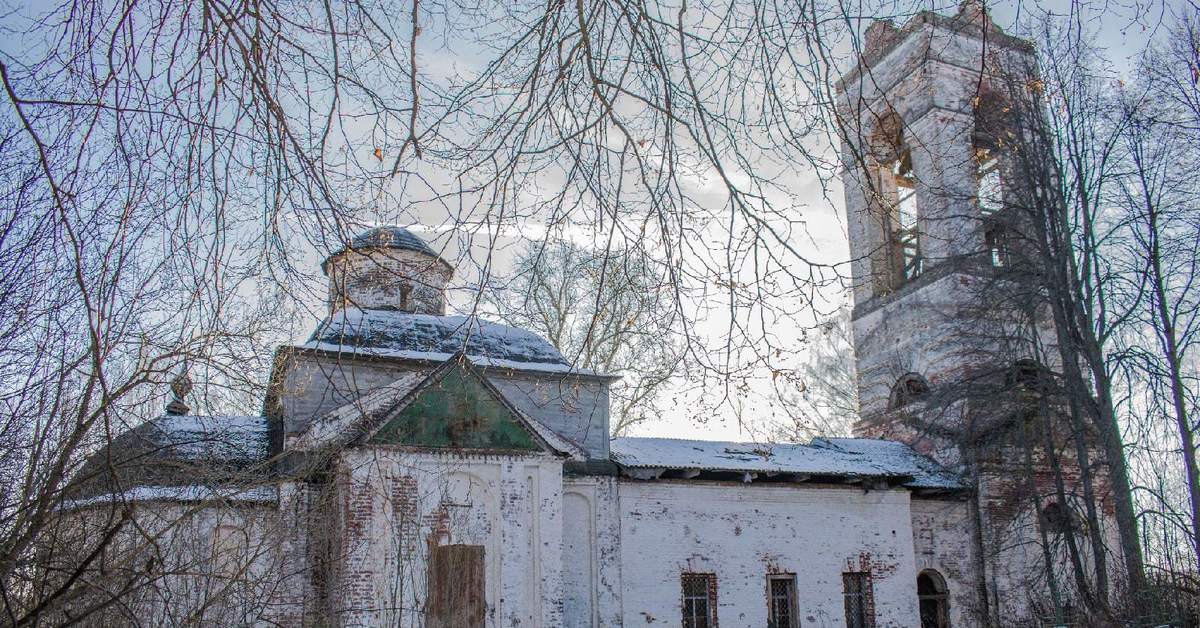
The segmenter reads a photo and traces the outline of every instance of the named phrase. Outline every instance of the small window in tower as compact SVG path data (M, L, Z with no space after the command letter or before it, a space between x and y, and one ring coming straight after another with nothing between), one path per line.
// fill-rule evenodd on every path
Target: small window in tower
M769 605L768 628L799 628L797 600L796 578L794 574L772 574L768 576L769 598Z
M1041 520L1045 530L1051 534L1063 534L1069 531L1075 530L1077 526L1074 515L1069 508L1065 507L1058 503L1052 502L1047 505L1042 509L1041 516Z
M1006 375L1006 381L1007 387L1028 390L1037 390L1042 391L1046 390L1051 382L1051 374L1041 363L1031 359L1022 359L1016 361L1010 366Z
M930 389L927 381L920 375L916 373L908 373L899 378L893 387L889 402L890 409L895 409L903 407L914 401L920 400L928 395Z
M1003 208L1003 184L999 158L996 151L978 142L976 146L977 184L977 198L980 210L985 217L994 215Z
M844 591L843 595L844 607L847 628L874 628L875 624L874 612L873 595L869 574L864 572L845 572L843 576Z
M407 282L401 284L399 291L399 308L401 311L408 312L412 311L412 307L410 302L412 290L412 285Z
M984 234L985 246L992 266L998 268L1006 267L1009 262L1009 252L1008 233L1005 225L997 221L987 221Z
M685 573L681 575L682 595L682 628L717 628L716 578L715 574Z

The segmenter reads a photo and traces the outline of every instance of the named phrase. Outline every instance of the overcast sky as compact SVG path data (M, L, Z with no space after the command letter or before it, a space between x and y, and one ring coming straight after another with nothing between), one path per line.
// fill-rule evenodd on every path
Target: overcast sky
M451 302L460 309L470 307L483 259L494 264L494 273L503 275L514 255L531 240L546 235L536 222L523 222L519 228L481 229L472 237L464 237L461 228L455 230L457 208L424 201L440 185L452 184L436 170L422 174L429 189L406 182L407 188L394 190L393 198L405 199L394 206L380 208L377 223L400 223L431 240L447 259L455 260L459 268ZM1020 32L1024 23L1045 10L1064 15L1073 8L1085 30L1094 34L1096 44L1105 49L1116 73L1128 71L1148 40L1160 34L1162 25L1185 5L1130 1L1123 3L1109 2L999 3L991 7L994 19L1008 32ZM781 185L791 197L790 206L800 215L806 228L794 234L791 244L814 260L837 264L849 259L839 181L823 181L808 169L782 167L778 173ZM720 439L761 439L775 412L765 385L745 397L733 403L743 411L739 418L728 405L715 413L693 396L680 393L668 412L658 419L635 428L635 435ZM429 71L465 72L480 60L460 48L439 51L421 65ZM320 291L314 289L310 323L297 326L295 340L301 341L321 312ZM832 311L843 295L833 287L824 290L823 310ZM690 182L701 197L712 183L701 176ZM930 3L927 7L945 13L953 13L958 3ZM599 235L582 227L577 239L585 243ZM311 263L315 269L324 253L312 251ZM795 322L797 339L800 327L812 320Z

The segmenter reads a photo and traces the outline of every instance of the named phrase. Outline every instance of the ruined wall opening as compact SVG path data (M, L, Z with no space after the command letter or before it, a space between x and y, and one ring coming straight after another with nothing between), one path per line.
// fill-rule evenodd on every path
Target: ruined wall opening
M930 389L928 382L924 377L917 373L910 372L900 377L892 388L889 399L889 409L898 409L928 396Z
M921 628L950 628L949 614L948 590L944 579L936 570L926 569L919 574L917 580L917 587Z
M920 236L917 179L913 165L912 152L905 135L903 121L894 111L879 119L871 140L873 157L877 164L878 195L875 211L880 223L883 239L877 253L872 256L872 273L875 278L874 285L876 294L886 294L921 275L923 264Z

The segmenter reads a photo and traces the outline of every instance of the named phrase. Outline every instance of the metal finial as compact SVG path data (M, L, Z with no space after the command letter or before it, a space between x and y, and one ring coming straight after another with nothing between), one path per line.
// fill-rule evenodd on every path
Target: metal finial
M193 388L193 383L188 373L187 365L185 363L180 372L172 381L170 385L170 389L173 397L166 407L166 413L169 415L185 415L190 412L190 408L184 400L189 395Z

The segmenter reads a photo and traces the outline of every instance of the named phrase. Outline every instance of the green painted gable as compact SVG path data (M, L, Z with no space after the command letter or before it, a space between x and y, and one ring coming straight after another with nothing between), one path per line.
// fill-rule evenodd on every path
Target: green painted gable
M448 371L439 379L425 386L410 403L387 421L384 425L368 442L375 444L392 444L431 447L520 450L537 450L541 449L513 412L475 372L458 365Z

